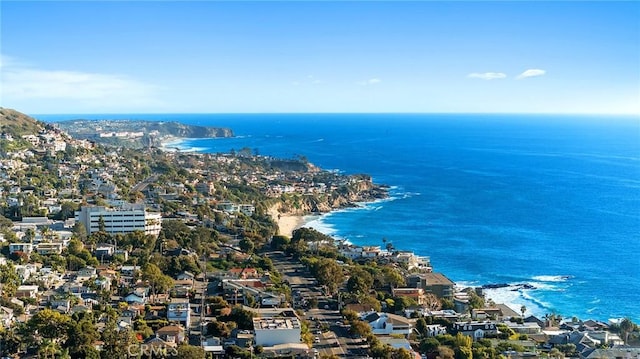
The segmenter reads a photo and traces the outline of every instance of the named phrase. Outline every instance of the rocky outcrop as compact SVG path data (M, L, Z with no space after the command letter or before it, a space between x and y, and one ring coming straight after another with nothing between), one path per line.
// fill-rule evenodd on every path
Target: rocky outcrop
M359 175L348 177L348 182L336 188L328 193L318 194L291 194L281 197L279 201L271 207L279 213L287 215L304 215L316 213L326 213L333 210L360 206L359 203L372 201L388 197L388 187L374 184L369 176Z

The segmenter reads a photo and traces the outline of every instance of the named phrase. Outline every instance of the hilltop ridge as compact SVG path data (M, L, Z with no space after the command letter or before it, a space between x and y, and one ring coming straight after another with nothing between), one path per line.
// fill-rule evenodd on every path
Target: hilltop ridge
M14 137L19 137L25 135L33 135L38 133L43 130L47 125L43 122L39 121L32 117L12 109L4 108L0 107L0 133L13 136Z

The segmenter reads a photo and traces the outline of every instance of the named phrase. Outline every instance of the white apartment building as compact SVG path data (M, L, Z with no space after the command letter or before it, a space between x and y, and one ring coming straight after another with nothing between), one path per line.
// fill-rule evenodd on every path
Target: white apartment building
M274 317L270 318L254 318L253 322L255 334L255 344L268 347L280 344L295 343L300 343L301 331L301 326L300 321L296 318L283 318Z
M120 233L128 233L136 231L142 231L149 235L158 236L161 229L161 215L158 213L153 213L145 211L144 206L133 206L130 208L110 209L100 206L83 206L80 211L75 211L75 220L84 224L88 234L99 231L101 218L104 223L105 231L111 234Z

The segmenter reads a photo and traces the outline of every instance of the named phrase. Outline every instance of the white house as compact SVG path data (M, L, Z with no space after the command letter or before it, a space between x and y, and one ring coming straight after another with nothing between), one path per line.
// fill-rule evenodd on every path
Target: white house
M254 318L253 321L255 336L255 345L259 345L268 347L280 344L293 343L300 343L301 333L301 324L298 318L277 318Z
M173 299L173 302L168 305L167 310L167 319L171 322L176 322L182 324L189 329L191 323L190 312L190 305L188 300Z
M473 322L455 322L453 328L455 332L461 333L464 335L472 337L473 341L483 338L488 334L498 334L498 330L496 324L493 322L488 321L484 322Z
M360 318L371 326L372 332L375 335L389 335L398 334L407 335L411 333L413 329L413 322L403 316L387 313L382 313L373 312L369 313L366 313Z

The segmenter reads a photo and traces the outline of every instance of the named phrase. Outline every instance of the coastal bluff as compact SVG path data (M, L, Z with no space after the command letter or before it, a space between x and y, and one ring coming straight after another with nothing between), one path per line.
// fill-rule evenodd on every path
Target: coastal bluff
M330 191L323 193L316 193L312 195L306 195L298 194L281 196L279 201L270 208L271 213L275 212L285 215L301 216L311 214L321 214L340 209L358 207L359 203L370 202L388 197L388 188L383 185L375 184L369 176L365 175L352 175L347 177L347 181L339 184L334 184Z
M56 126L70 134L73 138L89 140L106 145L134 148L151 147L160 147L164 141L174 138L213 138L234 137L233 131L229 128L192 125L185 124L174 121L151 121L130 119L106 120L75 119L57 122Z

